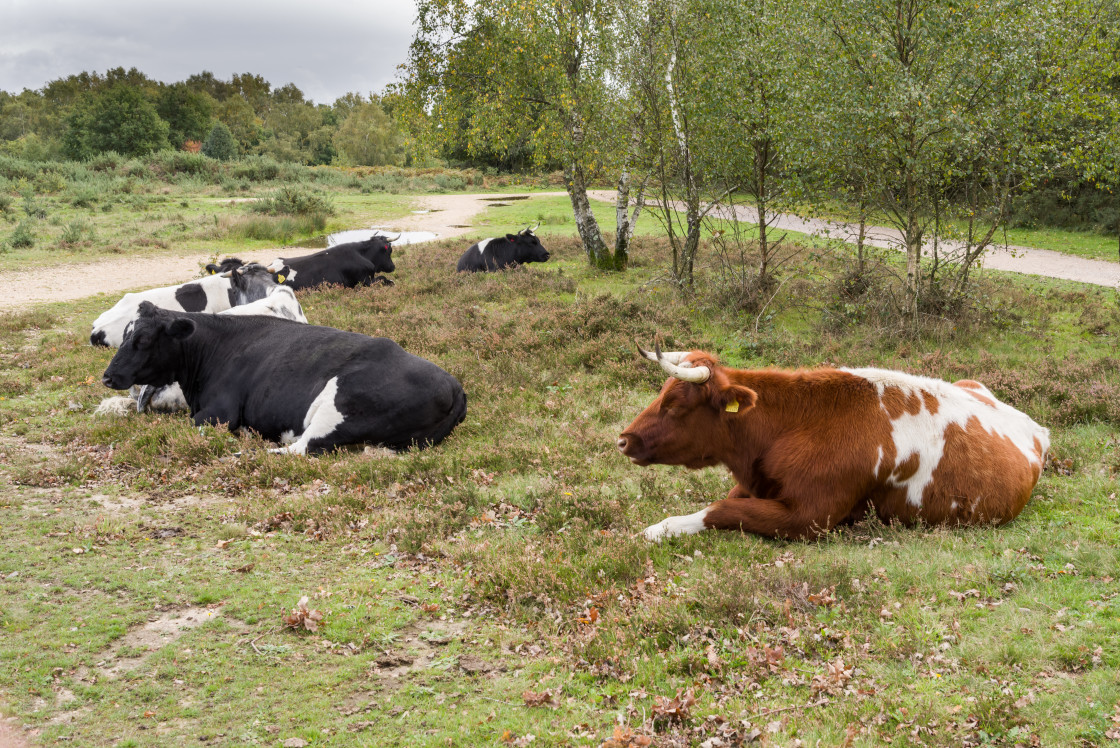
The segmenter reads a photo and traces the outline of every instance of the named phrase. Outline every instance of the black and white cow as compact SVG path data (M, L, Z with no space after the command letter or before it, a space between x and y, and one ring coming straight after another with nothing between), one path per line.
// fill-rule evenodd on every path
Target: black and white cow
M530 262L546 262L550 256L533 232L534 228L528 228L516 234L508 234L504 237L484 239L473 245L458 260L457 272L496 271Z
M262 265L251 263L226 272L231 284L231 297L235 305L217 314L231 316L242 316L255 315L281 318L307 324L307 320L294 293L289 287L277 284L275 275ZM160 386L146 385L134 385L127 396L103 398L95 412L99 415L109 414L122 416L131 411L176 412L190 410L178 383ZM288 268L282 268L279 273L282 277Z
M223 275L213 275L174 286L157 288L135 293L127 293L110 309L100 315L92 324L90 339L91 344L96 346L119 347L127 334L142 302L147 301L158 307L179 311L216 313L228 309L234 305L234 301L230 278Z
M267 266L279 281L295 290L311 288L324 284L335 284L347 287L378 285L393 285L392 281L377 273L390 273L396 269L391 257L392 249L391 240L383 235L375 235L366 240L337 245L303 257L287 258L278 258ZM228 258L220 263L206 266L211 272L220 273L242 264L237 258ZM280 270L283 266L289 269L283 279L279 280Z
M172 312L144 303L127 341L117 352L101 379L106 386L122 390L138 382L157 384L179 381L196 425L224 423L232 430L247 428L287 446L272 451L299 454L317 453L350 443L377 444L397 450L439 444L466 415L466 396L458 380L435 364L411 354L392 341L324 327L302 325L283 319Z

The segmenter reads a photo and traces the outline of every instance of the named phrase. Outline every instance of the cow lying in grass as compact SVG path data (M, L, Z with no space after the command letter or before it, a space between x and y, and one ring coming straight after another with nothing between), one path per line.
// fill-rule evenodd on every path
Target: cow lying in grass
M346 444L369 443L397 450L439 444L466 415L466 396L459 382L437 365L408 353L391 340L266 317L245 317L169 312L144 302L129 338L116 354L101 379L106 386L121 390L138 383L159 385L179 382L196 425L225 423L231 430L249 428L267 439L288 445L272 451L297 454L318 453Z
M457 272L490 272L519 266L526 263L547 261L550 256L533 232L533 228L527 228L516 234L508 234L504 237L484 239L473 245L462 255L457 265Z
M393 285L389 279L379 274L392 272L396 269L391 257L392 249L391 239L382 235L375 235L366 240L341 244L310 255L291 258L278 258L267 266L277 276L284 275L283 280L277 281L297 290L313 288L323 284L333 284L349 287L376 285ZM227 258L220 263L208 265L207 270L213 273L222 273L240 265L238 258ZM286 267L286 273L279 272Z
M256 263L237 267L226 274L230 282L230 297L235 305L218 313L227 316L245 316L252 315L276 317L307 324L303 311L292 289L277 283L276 274ZM144 384L131 387L129 396L105 398L94 412L99 415L106 414L122 415L134 409L138 411L172 412L189 410L188 405L178 384L174 383L158 386ZM288 268L281 268L278 274L281 279Z
M965 379L954 384L895 371L875 369L739 370L722 367L712 354L700 351L655 354L639 349L643 356L659 362L670 376L658 396L619 436L617 448L637 465L668 464L696 469L723 464L737 481L727 497L691 515L668 518L644 530L649 541L711 529L728 529L781 538L813 538L844 522L858 521L872 508L883 521L953 525L1002 524L1014 519L1025 506L1041 473L1049 443L1049 431L1018 410L998 401L982 384Z

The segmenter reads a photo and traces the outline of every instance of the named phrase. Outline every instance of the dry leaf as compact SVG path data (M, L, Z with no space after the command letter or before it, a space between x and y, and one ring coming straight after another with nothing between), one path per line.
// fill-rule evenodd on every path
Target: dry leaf
M290 614L282 617L283 622L290 627L298 629L303 628L314 633L318 630L320 623L324 617L320 611L308 607L309 597L303 596L292 610Z
M662 697L656 697L652 709L652 716L654 721L663 720L670 722L685 723L690 717L691 709L696 700L692 688L683 693L679 690L673 700Z
M633 732L630 727L624 728L620 726L615 726L612 737L604 741L599 748L646 748L652 744L652 738L646 735Z
M557 706L558 702L555 697L551 689L547 689L539 693L527 690L522 693L522 698L526 706L532 707L543 706Z

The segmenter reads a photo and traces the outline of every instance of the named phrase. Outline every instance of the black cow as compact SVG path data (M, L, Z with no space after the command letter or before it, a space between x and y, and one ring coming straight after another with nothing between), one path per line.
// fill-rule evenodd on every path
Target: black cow
M296 290L315 287L324 284L334 284L350 287L376 285L393 285L392 281L377 273L391 273L396 269L391 257L392 249L391 241L383 235L375 235L366 240L341 244L307 256L292 258L278 258L267 266L279 282ZM218 273L230 270L243 264L236 258L228 258L220 263L207 265L207 270ZM286 265L290 272L281 278L280 270Z
M287 446L272 451L299 454L324 452L340 445L366 442L400 450L437 444L466 416L466 396L459 382L437 365L408 353L391 340L269 317L173 313L144 302L131 334L112 360L101 380L106 386L123 390L138 382L159 385L176 381L180 384L196 425L224 423L232 430L246 427Z
M516 267L524 263L548 261L550 255L533 232L531 227L516 234L508 234L504 237L484 239L470 247L459 259L457 267L458 272L496 271L511 267Z

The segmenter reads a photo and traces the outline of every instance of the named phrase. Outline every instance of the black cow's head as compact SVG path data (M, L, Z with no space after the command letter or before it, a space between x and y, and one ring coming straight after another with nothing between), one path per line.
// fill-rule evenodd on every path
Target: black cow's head
M190 318L178 313L162 310L145 300L139 307L139 315L133 324L132 329L112 359L102 378L102 382L108 387L119 390L126 389L137 383L156 385L170 384L175 379L174 370L178 362L177 344L193 335L197 326Z
M391 242L386 236L377 234L362 242L359 252L374 265L374 271L388 273L396 270L391 256L393 248Z
M533 232L533 228L528 228L516 234L507 234L505 238L514 244L514 259L519 263L542 262L549 260L550 254L543 246Z
M205 268L207 274L211 275L225 273L233 270L244 265L240 259L231 257L224 260L217 264L213 263L207 264Z
M230 293L231 306L238 306L250 303L265 298L270 295L277 286L284 283L285 279L291 275L291 270L287 265L283 265L277 270L273 271L258 263L251 263L234 269L230 275L231 286Z

